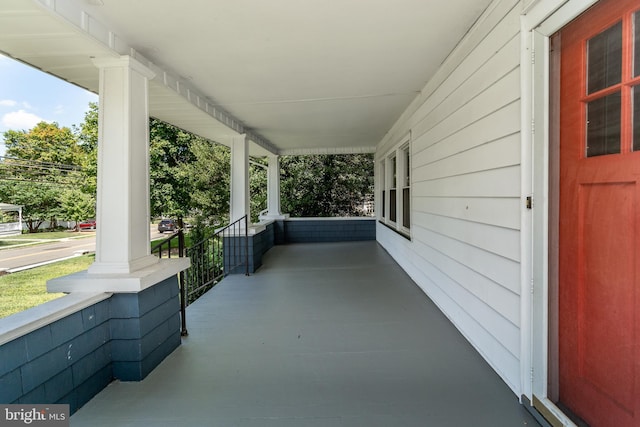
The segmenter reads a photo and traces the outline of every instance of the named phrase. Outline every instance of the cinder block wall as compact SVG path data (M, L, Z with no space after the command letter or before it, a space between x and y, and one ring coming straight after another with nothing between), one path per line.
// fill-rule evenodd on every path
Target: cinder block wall
M249 273L255 272L262 264L262 256L275 245L291 243L313 243L372 240L376 240L376 218L359 218L355 219L327 218L297 219L277 220L267 225L264 230L248 237L248 251ZM231 274L243 274L247 271L245 267L245 245L241 240L245 237L225 237L224 244L225 269Z
M180 322L177 278L172 277L139 293L133 294L118 294L6 343L0 347L0 403L22 403L26 404L49 403L69 404L72 414L116 378L127 381L142 379L180 344Z
M139 381L145 377L169 354L180 345L180 318L179 287L177 278L174 276L137 294L114 294L111 299L111 318L110 323L112 354L113 374L114 378L126 381Z
M375 218L369 219L299 219L283 221L284 231L284 243L305 243L328 242L376 240L376 231Z
M0 403L68 403L72 412L88 401L113 379L111 364L110 304L109 300L105 300L0 346Z

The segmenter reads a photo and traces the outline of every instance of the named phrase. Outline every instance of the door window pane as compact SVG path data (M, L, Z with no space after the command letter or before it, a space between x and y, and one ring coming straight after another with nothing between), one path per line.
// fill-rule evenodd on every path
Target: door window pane
M633 89L633 95L632 99L633 107L633 151L640 151L640 86L635 86Z
M640 12L634 13L634 72L634 76L640 76Z
M621 119L621 98L620 91L605 97L589 102L587 106L587 139L586 156L590 157L616 153L620 153Z
M588 42L588 93L590 94L606 88L621 82L622 68L622 23L620 22L592 38Z

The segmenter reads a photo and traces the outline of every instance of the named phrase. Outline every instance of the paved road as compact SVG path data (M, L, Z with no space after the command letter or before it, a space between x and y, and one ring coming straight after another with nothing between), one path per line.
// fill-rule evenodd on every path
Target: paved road
M47 243L21 247L4 249L0 251L0 269L13 269L25 266L73 256L77 253L95 251L95 235L91 237L68 239Z
M82 235L87 237L62 239L53 242L15 248L9 248L0 250L0 270L7 269L14 269L22 267L70 257L78 253L95 252L95 232L82 232ZM151 238L152 240L162 237L152 226L151 231Z

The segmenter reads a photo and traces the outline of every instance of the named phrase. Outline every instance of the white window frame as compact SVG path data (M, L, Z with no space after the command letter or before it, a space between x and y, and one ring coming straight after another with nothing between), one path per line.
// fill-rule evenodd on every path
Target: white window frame
M398 213L399 217L398 221L399 227L405 234L410 234L411 224L411 205L412 207L411 198L411 155L410 144L407 143L400 147L396 156L399 166L398 176L402 182L399 186L400 192ZM409 207L409 222L408 226L405 226L404 221L405 214L404 203L404 193L407 189L409 193L409 199L408 203Z
M397 157L395 152L392 152L387 158L386 162L387 178L387 186L386 188L387 192L388 210L387 223L395 227L397 223L398 215L398 193L397 189L398 185L398 176ZM391 200L391 195L392 191L395 192L395 200ZM392 220L392 208L395 215Z
M404 207L403 200L404 189L409 188L409 216L411 221L411 209L412 203L411 182L412 176L411 169L411 139L409 133L390 149L381 156L379 166L380 164L379 194L384 193L384 209L380 209L380 213L377 219L383 224L406 237L411 238L411 223L408 228L404 226ZM395 220L391 220L391 191L395 189ZM410 182L405 182L408 175ZM395 187L394 184L394 169L395 171Z
M386 222L388 207L388 193L386 189L386 160L379 161L379 184L378 193L380 198L381 204L380 209L375 209L378 214L378 220L382 222Z

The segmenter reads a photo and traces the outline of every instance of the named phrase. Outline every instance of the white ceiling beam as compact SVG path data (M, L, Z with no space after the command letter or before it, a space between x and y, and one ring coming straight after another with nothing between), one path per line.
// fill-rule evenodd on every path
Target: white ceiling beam
M360 154L375 153L377 147L373 146L356 146L352 147L328 147L306 148L292 149L280 150L280 155L323 155L346 154Z

